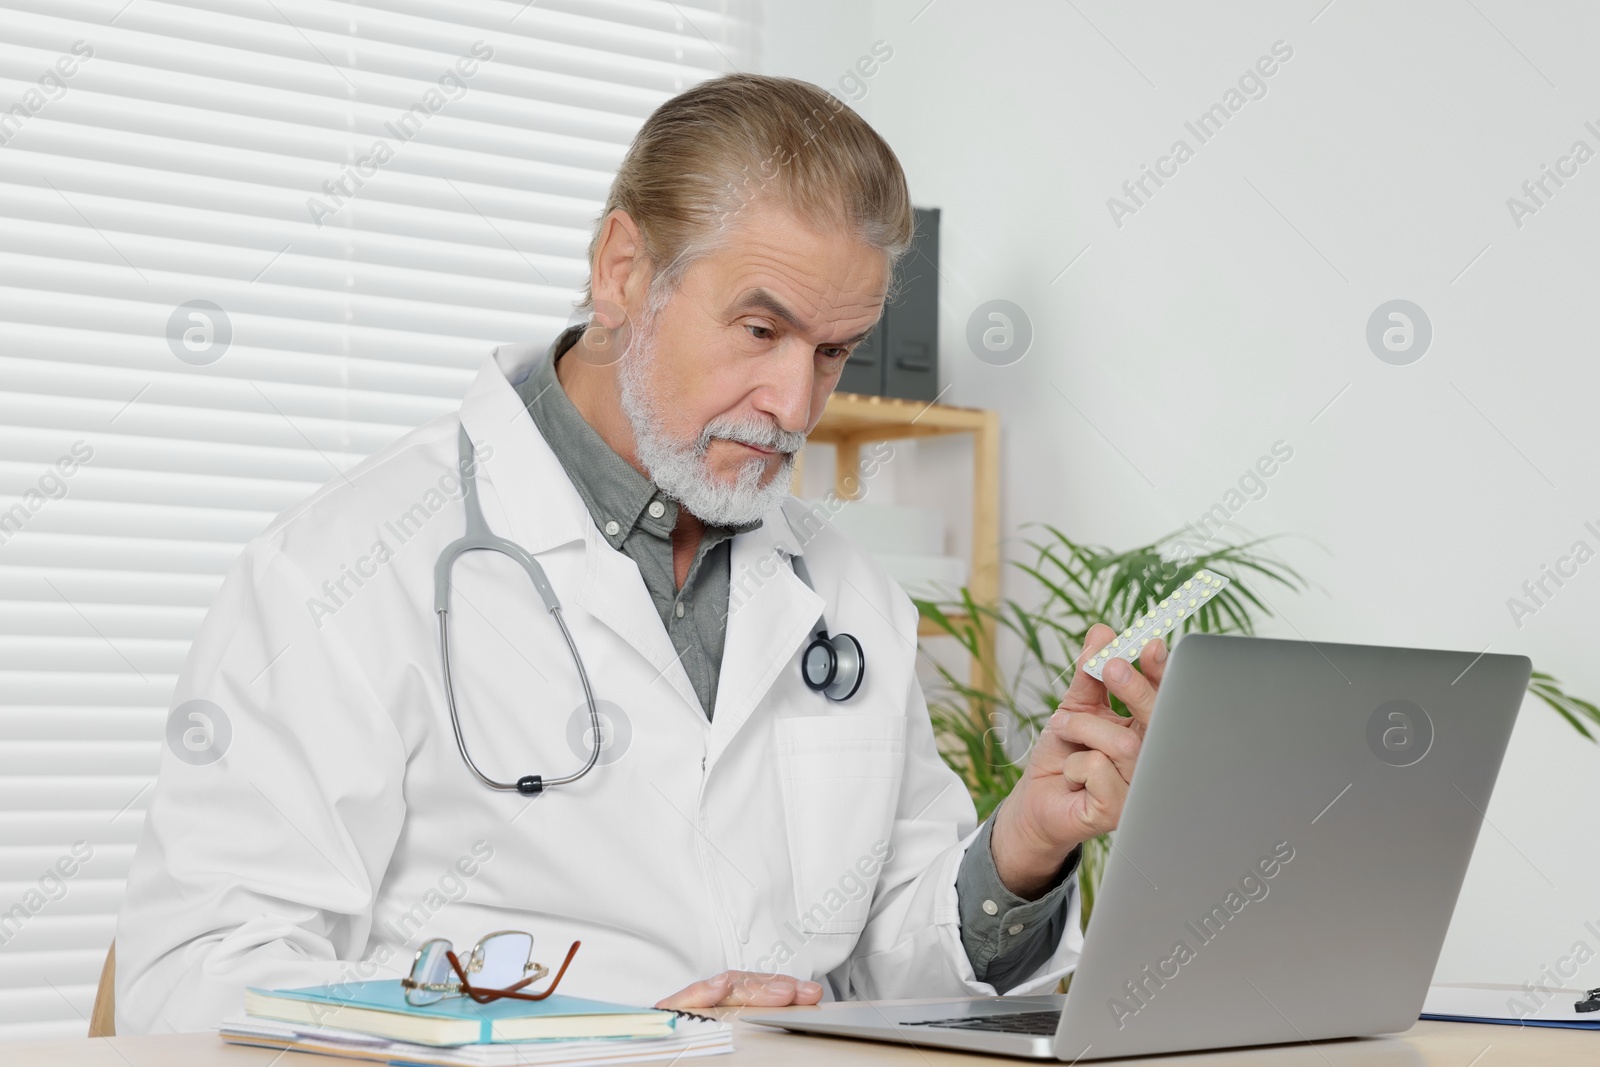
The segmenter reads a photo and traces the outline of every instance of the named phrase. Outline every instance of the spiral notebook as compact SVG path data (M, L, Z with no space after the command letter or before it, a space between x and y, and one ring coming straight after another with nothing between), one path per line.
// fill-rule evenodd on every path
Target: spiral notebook
M549 1039L646 1038L671 1036L676 1018L672 1011L635 1007L557 994L536 1002L508 998L482 1004L465 997L448 997L426 1006L411 1005L399 980L390 979L275 990L247 988L244 1001L245 1013L253 1018L363 1034L416 1044L439 1046Z
M679 1018L669 1036L633 1038L554 1039L493 1043L480 1043L443 1047L397 1041L337 1028L285 1023L243 1016L225 1020L218 1033L226 1042L389 1064L428 1067L599 1067L603 1065L671 1061L732 1052L732 1025L688 1012L673 1012Z

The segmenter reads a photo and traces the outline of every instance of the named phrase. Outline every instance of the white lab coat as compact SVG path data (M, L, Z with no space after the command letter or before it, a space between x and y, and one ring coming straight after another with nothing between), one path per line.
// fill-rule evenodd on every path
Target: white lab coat
M117 927L116 1026L125 1033L201 1030L240 1010L244 986L288 987L403 975L420 940L439 935L466 946L487 932L516 927L535 934L535 959L554 967L573 938L583 942L561 992L644 1005L723 969L778 971L822 982L830 999L994 994L975 978L960 939L955 875L977 825L970 796L938 755L915 669L917 618L911 601L877 564L792 498L733 541L731 609L714 717L708 723L633 561L610 547L513 390L545 348L519 344L495 349L458 412L416 429L279 517L235 563L191 648L173 704L205 698L223 709L232 737L218 762L194 766L165 749ZM432 572L441 549L465 530L456 469L461 424L481 453L476 475L489 527L535 554L550 577L600 700L622 708L626 750L579 781L532 799L488 789L471 776L455 747L442 688ZM578 678L560 634L520 568L499 554L469 552L455 567L451 646L462 721L474 759L494 778L566 774L581 765L587 715ZM804 687L798 659L825 605L827 623L860 639L868 661L861 691L835 704ZM1011 993L1047 992L1075 966L1081 944L1075 899L1066 933L1052 958ZM785 560L802 552L817 592L807 589Z

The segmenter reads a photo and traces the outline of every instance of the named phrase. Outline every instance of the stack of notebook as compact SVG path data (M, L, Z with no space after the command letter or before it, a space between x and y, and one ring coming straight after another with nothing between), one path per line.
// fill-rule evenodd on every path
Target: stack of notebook
M245 995L246 1015L225 1021L219 1032L229 1042L378 1061L456 1067L498 1067L502 1065L567 1065L630 1063L718 1054L732 1051L731 1025L691 1013L640 1008L559 995L535 1002L504 999L481 1005L465 997L450 997L425 1007L410 1006L397 979L274 991L251 988Z

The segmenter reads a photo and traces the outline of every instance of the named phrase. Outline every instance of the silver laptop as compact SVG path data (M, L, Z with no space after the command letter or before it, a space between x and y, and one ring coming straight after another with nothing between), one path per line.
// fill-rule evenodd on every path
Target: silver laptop
M1065 996L975 998L913 1005L847 1002L754 1017L754 1021L790 1030L1066 1061L1350 1037L1408 1030L1418 1018L1532 668L1526 657L1190 634L1175 644L1070 990Z

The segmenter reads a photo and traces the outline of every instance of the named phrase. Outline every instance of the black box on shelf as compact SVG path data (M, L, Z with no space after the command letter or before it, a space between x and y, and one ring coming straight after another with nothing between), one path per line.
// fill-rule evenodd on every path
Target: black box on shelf
M836 391L879 396L883 395L884 381L882 353L882 342L889 310L885 308L884 314L870 336L857 346L849 356L836 387Z
M842 391L932 402L938 394L938 365L939 231L940 209L915 208L916 230L912 245L898 265L892 297L874 334L851 354L837 388Z

